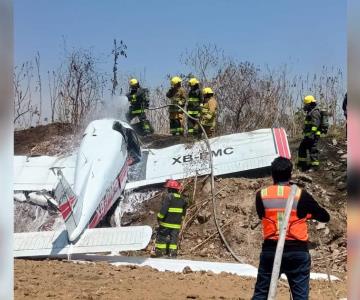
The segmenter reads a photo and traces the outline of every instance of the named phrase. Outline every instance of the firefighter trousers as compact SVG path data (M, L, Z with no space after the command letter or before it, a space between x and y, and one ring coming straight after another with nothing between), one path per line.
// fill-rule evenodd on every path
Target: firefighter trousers
M211 126L203 125L203 127L206 133L208 138L210 138L214 136L215 130L215 126Z
M302 168L310 167L317 168L319 165L319 155L318 144L319 138L317 137L312 138L308 137L304 137L304 138L301 143L298 150L298 166ZM310 161L308 159L308 153L309 151Z
M199 132L199 127L198 122L192 119L188 118L187 120L188 130L188 134L190 135L197 136ZM192 117L196 118L199 116L197 115L191 115Z
M135 118L138 117L140 126L141 134L146 135L152 133L152 128L151 128L149 120L147 119L145 111L140 112L138 113L134 113L134 109L130 107L129 111L126 115L126 117L129 123Z
M157 234L155 245L156 256L159 256L168 255L172 257L176 257L177 253L177 245L179 233L180 229L174 229L168 228L161 226L160 225Z
M169 119L170 117L170 133L173 135L183 135L184 130L183 121L183 113L175 112L170 112Z

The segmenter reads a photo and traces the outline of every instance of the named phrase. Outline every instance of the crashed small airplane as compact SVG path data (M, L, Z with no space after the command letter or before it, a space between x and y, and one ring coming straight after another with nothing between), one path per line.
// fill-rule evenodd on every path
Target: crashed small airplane
M53 170L59 178L54 193L55 198L58 202L58 207L64 220L66 229L60 232L43 232L21 233L15 234L15 256L47 255L68 253L71 244L71 253L95 252L111 250L115 251L136 250L144 248L149 243L152 231L150 226L138 226L123 228L95 228L120 196L125 186L130 165L139 161L142 155L136 135L129 125L115 120L97 120L90 123L86 129L77 155L73 188L71 186L63 175L60 168L54 167Z
M141 149L136 135L130 125L121 121L112 119L92 121L85 131L82 142L77 154L65 158L49 157L15 157L15 170L14 191L38 191L43 190L54 191L54 197L65 222L66 230L58 232L15 233L15 256L47 256L61 254L137 250L145 248L151 239L151 227L142 226L107 228L95 228L119 198L125 188L129 190L148 185L162 183L168 178L181 179L209 174L210 168L207 158L209 154L204 142L199 141L189 145L180 144L160 149ZM213 159L214 175L220 175L269 167L273 159L278 156L291 157L285 130L281 128L273 128L216 137L209 140ZM129 167L138 170L128 176Z

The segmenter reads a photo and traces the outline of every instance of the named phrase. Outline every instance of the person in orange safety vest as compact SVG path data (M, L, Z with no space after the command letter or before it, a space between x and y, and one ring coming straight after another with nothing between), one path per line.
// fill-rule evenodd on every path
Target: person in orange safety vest
M272 162L271 169L274 184L261 190L256 195L256 211L262 223L263 236L264 240L260 257L257 280L252 300L267 299L268 295L275 253L281 225L285 217L285 209L287 201L291 191L291 186L290 182L293 165L288 158L278 157ZM314 219L320 222L328 222L330 219L328 212L318 204L310 194L306 191L297 187L297 191L295 196L287 229L286 237L280 272L286 274L292 294L293 300L299 300L308 299L311 260L308 248L308 235L307 220Z

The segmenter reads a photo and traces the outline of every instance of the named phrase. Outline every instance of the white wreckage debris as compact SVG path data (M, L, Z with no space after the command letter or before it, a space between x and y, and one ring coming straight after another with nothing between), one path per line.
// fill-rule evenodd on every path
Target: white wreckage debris
M278 156L290 158L290 151L285 130L280 128L262 129L245 133L240 133L216 137L209 140L212 152L214 167L214 175L222 175L262 168L270 167L272 160ZM208 153L205 143L200 141L189 148L189 145L180 144L160 149L142 149L140 162L130 167L130 174L125 189L129 190L143 186L165 182L166 179L182 179L198 175L210 174L210 169L207 157ZM57 157L41 156L35 157L15 156L14 161L15 172L14 179L14 191L38 191L42 190L53 191L58 181L57 176L51 170L59 167L67 181L72 187L74 182L76 155L71 155L67 157Z
M71 186L64 177L60 166L52 166L52 170L58 178L54 192L54 197L58 203L58 207L65 222L66 230L59 232L45 232L15 233L15 256L29 256L44 255L48 255L70 251L84 251L83 253L103 251L110 247L112 251L138 250L147 245L150 240L152 231L149 226L136 226L127 228L124 236L124 228L110 228L104 231L94 229L121 195L126 183L129 166L139 160L141 154L137 138L130 126L119 121L110 119L92 121L85 131L76 159L74 178L74 182ZM40 177L48 183L48 177ZM74 243L74 248L68 245ZM38 197L32 197L38 201Z
M195 142L192 146L182 144L160 149L150 149L141 151L137 137L130 125L121 121L112 119L104 119L91 122L85 131L80 147L76 155L72 155L68 157L15 157L15 173L14 188L15 192L37 192L46 190L53 196L65 222L67 237L71 243L81 243L82 233L95 228L119 198L124 190L163 182L167 179L181 179L210 173L209 154L204 141ZM216 137L209 140L213 158L214 174L220 175L269 167L273 159L278 156L291 157L285 130L276 128ZM134 228L134 232L140 232L143 240L149 242L151 235L151 228L145 225L138 229ZM40 254L42 246L48 249L48 239L62 237L64 233L56 233L46 237L46 242L38 242ZM21 246L30 247L25 243L21 244L21 239L15 238L16 253L26 255ZM40 197L38 193L32 193L32 200L41 205L45 200L52 202L49 197ZM40 233L31 233L33 240L45 238ZM136 171L128 178L129 167L133 164ZM98 248L93 244L94 249L87 248L87 252L96 252ZM37 250L32 248L28 255L35 255ZM116 250L120 251L128 247L122 248L120 244ZM64 249L68 246L60 243ZM25 239L24 233L20 238ZM51 242L58 245L55 240Z
M276 128L272 129L262 129L249 132L221 136L209 139L215 176L240 172L269 167L274 158L280 156L291 158L290 151L285 130L281 128ZM204 141L194 142L192 147L184 144L180 144L160 149L151 149L142 151L142 158L140 162L133 167L140 171L131 174L125 189L132 189L148 185L161 183L166 181L166 179L182 179L195 176L210 174L209 155L208 150Z

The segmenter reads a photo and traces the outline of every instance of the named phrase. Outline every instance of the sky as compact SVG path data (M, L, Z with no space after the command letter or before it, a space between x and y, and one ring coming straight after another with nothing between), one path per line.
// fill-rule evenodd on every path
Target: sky
M259 66L278 67L286 63L290 66L293 72L302 74L318 72L323 65L342 68L346 72L346 0L306 0L300 1L278 0L227 0L219 1L211 0L183 1L155 0L134 0L130 1L116 0L97 1L93 0L14 0L15 64L19 64L34 57L38 50L41 57L41 69L46 79L46 72L55 68L61 63L63 55L63 41L66 41L67 48L92 48L94 53L102 58L101 69L110 73L112 65L110 56L113 39L122 40L127 44L128 59L120 59L119 70L125 74L145 74L147 85L155 86L166 82L166 75L189 71L179 60L181 54L187 49L191 50L198 44L214 43L235 59L252 62Z

